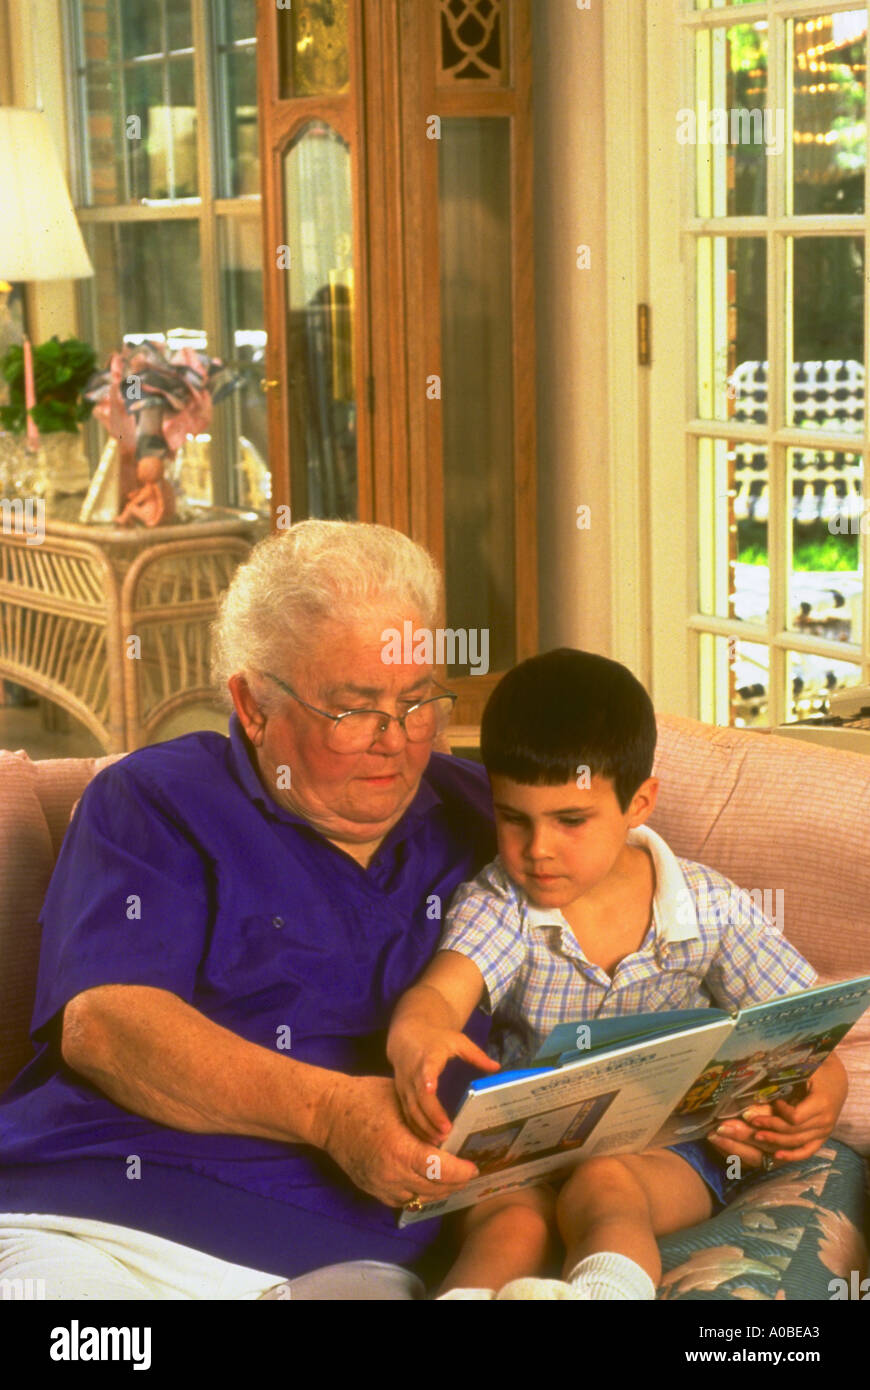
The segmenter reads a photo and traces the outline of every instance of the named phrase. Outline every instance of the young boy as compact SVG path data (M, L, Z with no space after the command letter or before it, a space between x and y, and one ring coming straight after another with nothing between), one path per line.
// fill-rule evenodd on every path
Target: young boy
M813 968L725 877L700 865L678 859L645 823L655 808L659 782L651 776L657 728L647 692L625 667L600 656L564 648L524 661L505 676L486 704L481 727L481 753L491 781L500 854L474 881L459 888L448 915L438 955L396 1008L386 1047L407 1122L420 1136L440 1145L451 1126L435 1095L438 1078L449 1057L459 1056L487 1071L527 1064L557 1022L716 1004L730 1010L810 987L817 980ZM833 1129L846 1094L845 1071L833 1055L813 1075L799 1104L758 1105L705 1141L580 1162L555 1195L544 1185L490 1199L461 1213L462 1248L440 1292L447 1298L653 1299L662 1270L655 1237L704 1221L735 1195L740 1181L726 1176L726 1155L738 1155L746 1168L810 1156ZM477 1049L460 1030L481 1001L494 1015L490 1048L498 1063ZM562 1281L536 1278L552 1261L553 1210L566 1250Z

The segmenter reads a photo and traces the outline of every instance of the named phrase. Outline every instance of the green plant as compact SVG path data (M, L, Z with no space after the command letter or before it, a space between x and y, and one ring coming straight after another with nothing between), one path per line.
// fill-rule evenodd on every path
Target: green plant
M56 336L32 350L36 404L30 413L40 433L75 432L79 422L88 419L93 409L93 403L82 398L81 393L97 367L96 356L90 345L74 337L61 341ZM0 362L0 370L9 387L9 404L0 408L0 422L4 429L18 433L26 430L27 420L24 383L24 355L21 345L12 345Z
M858 536L831 534L824 522L819 521L809 526L803 527L794 540L792 567L795 572L856 572L859 567ZM738 524L738 562L750 564L768 566L767 525L746 521Z

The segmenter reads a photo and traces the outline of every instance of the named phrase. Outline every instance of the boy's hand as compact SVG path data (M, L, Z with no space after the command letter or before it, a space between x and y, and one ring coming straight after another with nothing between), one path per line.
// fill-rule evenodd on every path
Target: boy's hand
M475 1067L488 1072L499 1071L499 1064L490 1058L462 1032L427 1026L401 1027L394 1024L390 1034L388 1054L395 1071L395 1084L404 1116L410 1128L420 1137L440 1145L444 1141L452 1126L437 1097L438 1080L447 1062L453 1057L459 1057Z
M755 1125L755 1140L766 1148L770 1146L774 1158L782 1160L801 1160L812 1155L828 1138L836 1123L846 1097L848 1086L845 1070L837 1057L832 1055L807 1079L807 1096L793 1106L781 1099L773 1102L773 1114L755 1117L752 1110L746 1112L746 1118Z
M845 1070L837 1057L831 1054L808 1080L806 1097L793 1105L781 1100L747 1109L742 1121L728 1121L707 1138L720 1152L737 1154L754 1166L759 1166L765 1153L778 1160L795 1161L805 1159L817 1151L829 1136L834 1127L846 1097L847 1081ZM735 1139L747 1142L734 1143Z

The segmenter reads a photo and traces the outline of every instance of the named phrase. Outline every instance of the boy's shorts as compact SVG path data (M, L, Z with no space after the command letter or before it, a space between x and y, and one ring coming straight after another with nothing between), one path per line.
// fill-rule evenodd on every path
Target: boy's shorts
M734 1198L745 1179L728 1177L726 1170L726 1159L718 1155L703 1142L693 1141L667 1146L667 1150L677 1154L694 1168L710 1190L716 1203L716 1211L725 1207Z

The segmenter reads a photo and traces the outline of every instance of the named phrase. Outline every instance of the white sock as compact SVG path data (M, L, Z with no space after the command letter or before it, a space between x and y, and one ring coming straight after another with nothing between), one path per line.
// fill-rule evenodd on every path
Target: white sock
M446 1301L495 1300L495 1290L487 1288L457 1288L452 1289L440 1296L434 1301Z
M510 1300L518 1301L573 1300L580 1296L575 1288L567 1282L550 1278L519 1277L501 1288L496 1296L497 1301Z
M568 1281L585 1299L598 1301L613 1300L651 1301L655 1299L656 1290L652 1280L643 1268L624 1255L613 1252L598 1252L582 1259L568 1277Z

